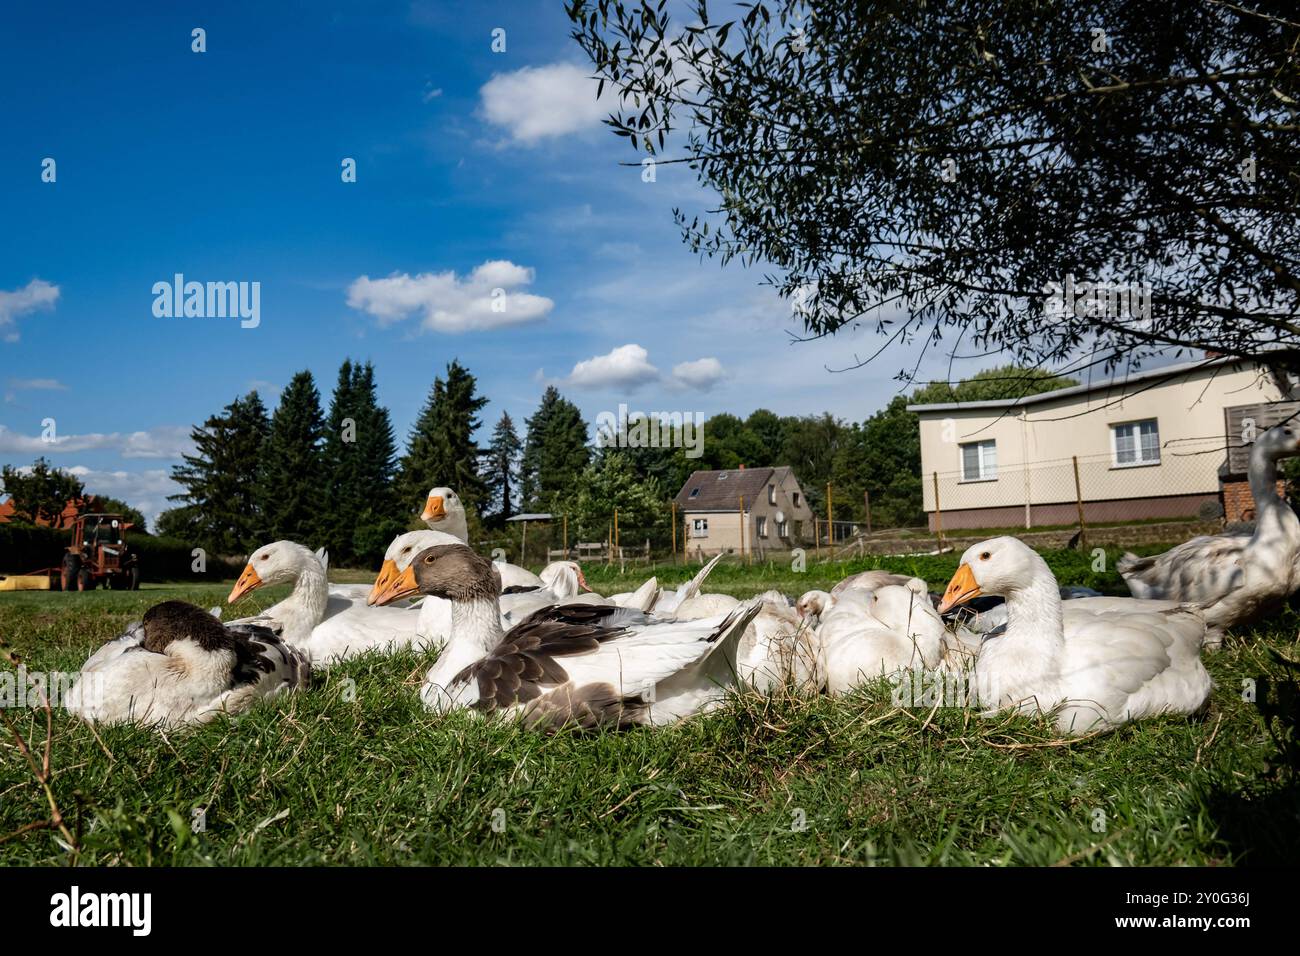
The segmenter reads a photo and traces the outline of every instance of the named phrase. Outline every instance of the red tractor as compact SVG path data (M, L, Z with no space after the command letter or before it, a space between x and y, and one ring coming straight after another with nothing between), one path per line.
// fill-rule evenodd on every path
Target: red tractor
M119 514L81 514L75 520L70 544L61 566L61 586L64 591L89 591L102 583L106 588L138 590L140 581L138 556L130 551L126 544L125 531L132 526Z

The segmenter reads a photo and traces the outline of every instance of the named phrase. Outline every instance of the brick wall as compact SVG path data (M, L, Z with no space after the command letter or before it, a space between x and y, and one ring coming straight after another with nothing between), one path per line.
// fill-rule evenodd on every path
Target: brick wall
M1255 506L1247 480L1226 481L1222 484L1225 518L1228 524L1253 521L1255 517ZM1278 495L1284 495L1284 482L1280 480L1276 483Z

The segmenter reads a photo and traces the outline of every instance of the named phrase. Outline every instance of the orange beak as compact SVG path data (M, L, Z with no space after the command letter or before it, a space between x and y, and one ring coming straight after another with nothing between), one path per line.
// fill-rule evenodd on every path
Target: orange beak
M261 586L263 582L250 562L245 568L228 597L228 603L233 603L251 591Z
M968 564L962 563L951 580L938 607L938 612L942 614L983 594Z
M419 587L415 577L413 564L390 581L381 589L378 580L368 600L368 604L375 605L385 605L404 597L418 593Z
M421 515L421 520L440 520L446 516L446 511L444 501L442 496L434 496L432 495L428 497L425 508Z
M592 591L588 584L580 567L577 567L577 573L578 581L582 589L589 592Z
M373 606L376 602L377 596L385 591L399 575L395 562L389 559L384 561L367 600L367 604Z

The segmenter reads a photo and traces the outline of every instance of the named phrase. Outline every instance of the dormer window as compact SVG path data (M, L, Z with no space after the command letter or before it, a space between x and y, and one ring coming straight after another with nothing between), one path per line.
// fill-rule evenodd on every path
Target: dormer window
M727 479L728 475L726 472L721 472L718 476L719 481Z

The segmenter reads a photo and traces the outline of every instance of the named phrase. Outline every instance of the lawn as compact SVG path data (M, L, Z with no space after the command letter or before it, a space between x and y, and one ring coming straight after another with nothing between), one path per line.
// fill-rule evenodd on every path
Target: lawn
M1225 864L1290 862L1300 842L1300 808L1293 764L1283 759L1254 702L1243 699L1243 680L1287 676L1267 648L1297 659L1298 618L1291 613L1232 641L1206 661L1218 684L1207 718L1150 720L1106 736L1061 745L1045 720L982 718L963 709L896 710L884 682L842 699L736 697L725 710L666 730L549 737L462 715L435 717L422 712L415 692L431 658L412 654L358 659L321 675L313 690L261 705L243 717L165 736L132 727L90 728L56 711L52 744L53 792L78 837L77 863L110 865L305 864ZM159 599L176 597L208 606L223 602L230 585L179 585L128 592L0 594L0 633L34 670L75 670L92 650ZM4 837L49 814L44 797L10 738L0 743L0 864L62 864L74 856L46 829ZM873 565L917 573L941 588L958 561L950 556L813 564L802 574L786 566L721 564L708 588L744 596L774 586L795 594ZM1093 571L1089 556L1057 551L1048 556L1062 582L1120 590L1113 572ZM600 591L628 590L646 576L592 567L586 577ZM13 708L7 712L38 748L45 738L43 717ZM694 569L661 566L661 582L678 584ZM255 592L236 612L268 605L278 594Z

